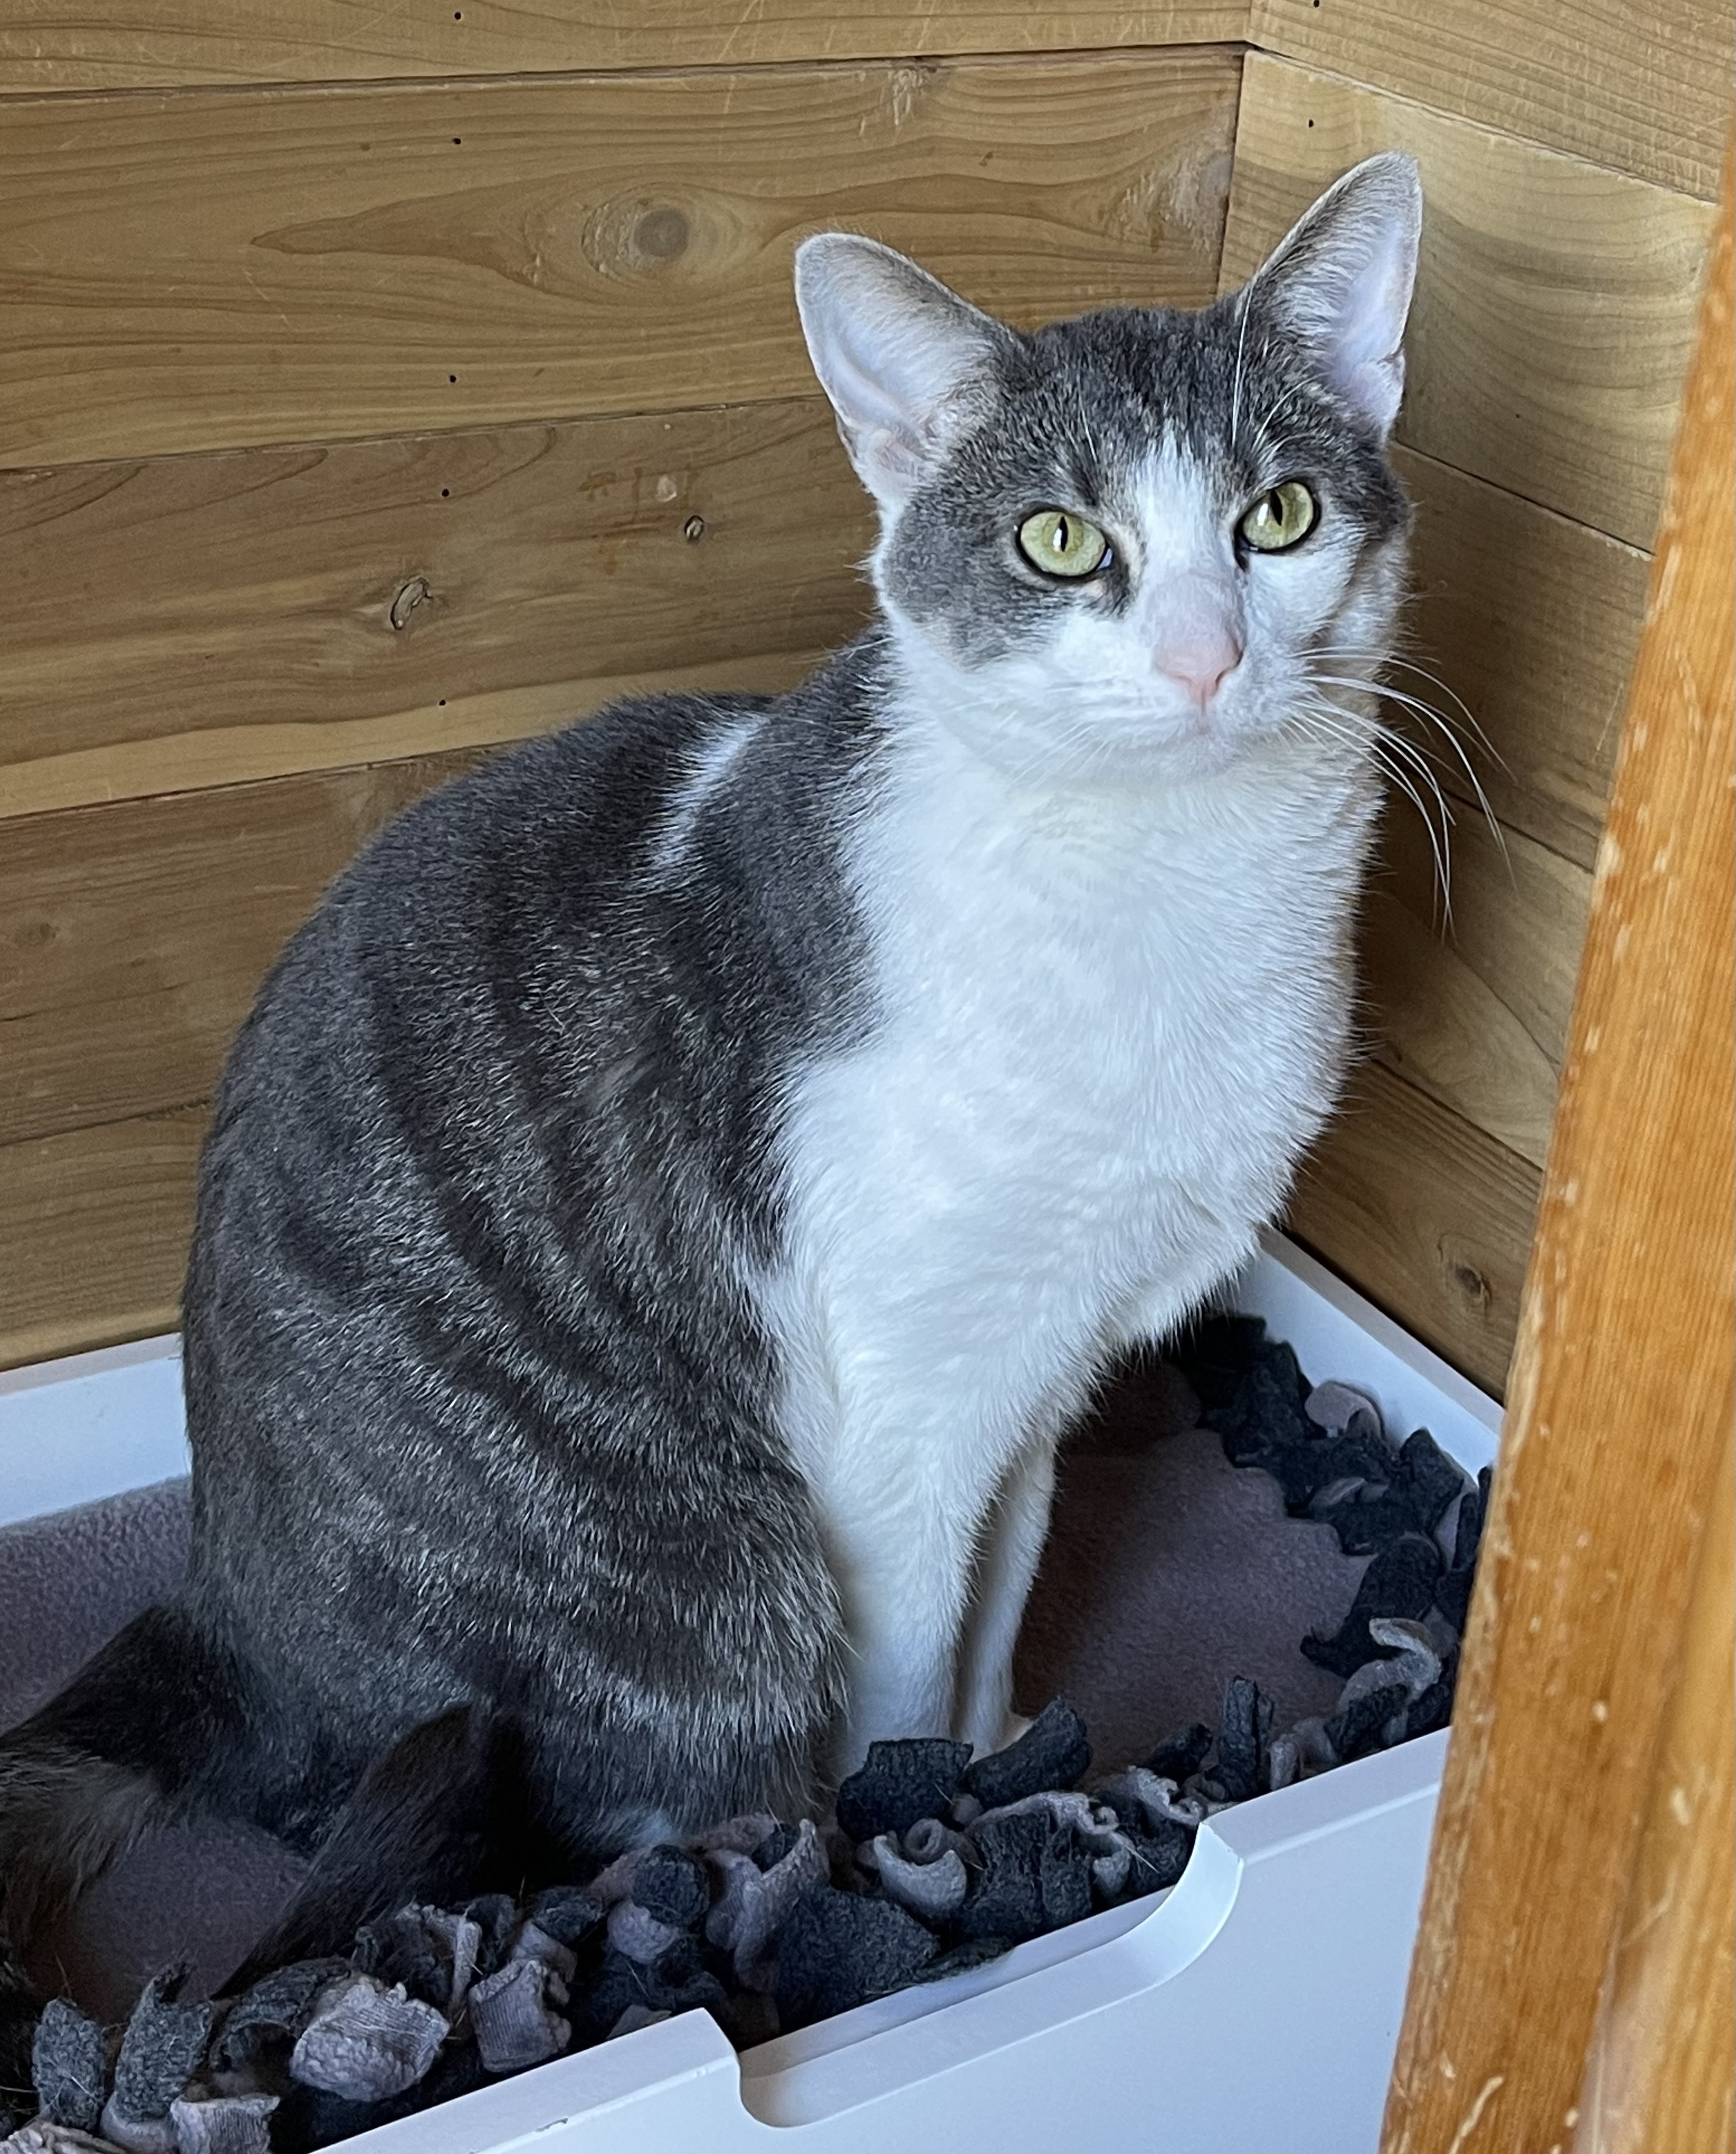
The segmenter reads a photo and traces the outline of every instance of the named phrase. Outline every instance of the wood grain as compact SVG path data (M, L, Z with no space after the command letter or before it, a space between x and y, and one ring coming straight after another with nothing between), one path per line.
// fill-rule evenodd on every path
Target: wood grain
M163 1317L164 1302L136 1332L125 1297L106 1315L103 1232L91 1227L100 1161L121 1151L54 1147L59 1136L202 1100L270 960L357 844L400 805L475 757L448 756L33 818L8 827L0 859L0 1032L11 1083L0 1098L0 1154L32 1190L46 1189L54 1160L76 1160L78 1217L56 1233L54 1274L68 1289L68 1325L40 1354L142 1334ZM1366 1285L1392 1314L1484 1384L1499 1389L1508 1359L1535 1193L1535 1170L1441 1104L1378 1064L1359 1072L1348 1103L1305 1172L1292 1213L1294 1228L1328 1261ZM10 1234L38 1233L39 1209L0 1207L0 1277L8 1274ZM76 1235L88 1230L91 1281L79 1277ZM151 1205L185 1207L157 1175ZM37 1326L54 1315L50 1299L29 1319ZM118 1182L110 1201L125 1208L132 1200ZM161 1261L178 1279L180 1247Z
M0 1367L30 1362L99 1345L151 1335L176 1327L191 1215L195 1161L207 1117L202 1107L0 1147Z
M1736 599L1728 569L1728 490L1736 442L1730 168L1727 164L1718 235L1610 810L1523 1316L1499 1472L1465 1646L1418 1946L1383 2135L1385 2154L1433 2154L1456 2143L1540 2150L1564 2144L1575 2126L1588 2049L1641 1853L1655 1764L1736 1408L1736 1138L1729 1109L1736 1077ZM1680 2115L1715 2114L1722 2090L1704 2085L1683 2099L1667 2070L1652 2077L1653 2106L1630 2144L1673 2145ZM1699 2070L1722 2070L1723 2044L1683 2039L1674 2054ZM1701 1910L1679 1899L1658 1920L1698 1932Z
M1501 821L1589 869L1594 865L1645 595L1648 555L1431 458L1401 448L1394 461L1414 501L1413 585L1405 656L1424 671L1395 670L1394 681L1447 716L1467 741L1480 783ZM1474 808L1475 794L1453 755L1436 738L1439 778L1463 804ZM1488 740L1480 748L1460 703Z
M1729 105L1732 11L1720 0L1578 0L1569 8L1543 0L1464 0L1448 9L1425 0L1253 0L1248 37L1258 46L1554 148L1708 198L1713 197Z
M1111 300L1202 302L1216 282L1240 66L1237 55L1208 48L1094 59L934 62L306 91L208 92L18 100L0 134L0 465L33 465L784 397L813 389L790 292L790 255L804 232L836 224L866 229L914 253L981 303L1024 322Z
M1344 1105L1305 1166L1288 1214L1289 1230L1419 1338L1497 1396L1505 1387L1539 1177L1531 1165L1385 1068L1374 1063L1356 1073Z
M1407 149L1420 161L1426 198L1422 256L1407 348L1410 371L1398 434L1406 445L1636 545L1649 545L1662 487L1682 377L1692 345L1696 297L1714 212L1709 205L1285 62L1253 54L1247 63L1222 275L1228 284L1245 277L1324 186L1355 161L1382 149Z
M105 0L99 12L70 0L10 0L0 25L0 92L347 80L1026 52L1238 41L1247 34L1248 0L1162 0L1136 8L1019 6L1005 0L953 0L913 9L906 0L844 5L835 0L650 0L631 9L585 5L585 0L465 0L465 5L383 8L369 0Z
M0 683L0 812L18 814L519 738L656 680L686 686L784 687L861 625L868 596L858 569L873 527L823 399L751 407L0 473L0 587L8 594Z
M1402 804L1390 812L1381 856L1364 911L1363 967L1376 1055L1388 1068L1539 1170L1545 1164L1592 881L1588 872L1512 830L1496 835L1479 817L1463 814L1450 834L1451 915L1442 904L1437 856L1419 817Z
M1736 2130L1736 1442L1726 1442L1720 1481L1711 1502L1686 1629L1683 1663L1663 1728L1631 1889L1617 1933L1606 1994L1579 2099L1573 2154L1701 2154L1729 2146ZM1723 1425L1730 1431L1734 1402L1727 1401Z
M0 811L13 814L523 737L657 677L775 687L794 675L774 654L821 649L854 632L867 599L855 571L872 527L821 400L1 473L0 584L9 593L0 683ZM1478 772L1504 821L1590 865L1643 595L1644 555L1427 458L1401 451L1396 462L1418 505L1412 653L1467 704L1503 760L1478 753ZM1455 706L1431 679L1397 676L1451 716ZM1465 799L1470 790L1450 759L1442 781Z
M10 1082L0 1095L0 1141L12 1142L202 1100L271 958L363 838L399 805L474 757L448 755L30 817L0 830L0 1037ZM1379 1067L1364 1070L1304 1184L1296 1217L1303 1235L1461 1365L1499 1386L1509 1348L1534 1198L1534 1153L1552 1102L1580 871L1519 839L1516 886L1489 842L1460 847L1457 947L1434 932L1428 861L1396 824L1392 863L1378 883L1367 957Z
M206 1099L265 971L329 882L375 829L418 794L478 759L471 751L29 819L0 828L0 1044L8 1080L0 1095L0 1145L163 1110Z

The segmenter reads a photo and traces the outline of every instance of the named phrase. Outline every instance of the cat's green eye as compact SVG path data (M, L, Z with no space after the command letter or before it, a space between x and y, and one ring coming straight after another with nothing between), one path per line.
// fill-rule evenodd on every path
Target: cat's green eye
M1107 563L1111 552L1110 543L1100 528L1075 513L1046 508L1027 517L1018 528L1017 544L1028 562L1044 574L1074 580L1093 575Z
M1311 489L1300 480L1287 480L1263 495L1244 513L1238 527L1240 537L1253 550L1266 553L1282 552L1295 545L1314 528L1319 518L1319 504Z

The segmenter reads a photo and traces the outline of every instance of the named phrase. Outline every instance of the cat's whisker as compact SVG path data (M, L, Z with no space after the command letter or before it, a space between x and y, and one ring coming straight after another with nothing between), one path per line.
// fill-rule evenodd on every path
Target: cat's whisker
M1239 322L1233 378L1232 410L1229 432L1230 443L1233 448L1237 445L1239 431L1239 418L1247 331L1251 309L1249 303L1249 288L1244 287L1239 297Z
M1273 428L1287 407L1294 400L1294 391L1288 391L1277 399L1262 418L1257 430L1253 445L1256 452L1264 451L1264 460L1270 465L1280 466L1285 460L1281 452L1286 443L1282 436L1274 442Z
M1356 721L1339 706L1321 697L1299 707L1293 717L1320 738L1329 738L1365 750L1416 809L1428 836L1442 900L1443 923L1450 928L1452 919L1451 880L1451 826L1456 819L1433 772L1417 747L1372 721ZM1438 828L1416 780L1425 784L1441 818Z
M1434 726L1458 757L1498 849L1511 875L1512 865L1505 833L1455 725L1442 713L1421 698L1392 689L1394 698ZM1451 697L1474 734L1479 746L1508 776L1511 769L1463 700L1443 681L1424 667L1403 660L1392 661Z
M1335 705L1323 704L1301 708L1291 715L1300 730L1315 738L1334 742L1366 757L1404 793L1428 822L1424 803L1407 769L1392 763L1376 728L1358 731L1353 725L1341 722L1344 716Z
M1446 717L1420 697L1389 684L1383 684L1376 692L1432 726L1456 755L1502 858L1511 867L1510 858L1504 831L1464 745ZM1318 674L1314 676L1322 686L1349 687L1356 684L1336 676Z
M1384 681L1375 691L1412 713L1440 735L1457 758L1499 850L1508 856L1504 835L1473 763L1453 722L1421 696ZM1464 717L1479 744L1504 769L1508 768L1462 698L1426 668L1407 660L1392 658L1385 662L1410 672L1449 697ZM1322 646L1310 655L1314 657L1377 658L1379 654L1352 646ZM1322 674L1315 676L1323 685L1356 686L1337 676Z
M1509 767L1468 705L1437 673L1417 662L1396 655L1389 655L1386 664L1417 676L1448 698L1483 751L1490 756L1506 772Z
M1315 657L1370 661L1384 671L1394 668L1417 676L1448 699L1479 748L1506 773L1511 769L1469 705L1437 671L1402 655L1369 646L1315 646L1309 656ZM1442 724L1453 724L1441 712L1432 712L1432 715Z
M1417 740L1377 718L1367 721L1385 739L1402 747L1407 754L1428 764L1432 768L1449 771L1454 767L1425 740ZM1378 687L1337 676L1314 675L1311 681L1321 688L1334 687L1365 692L1375 699L1386 699L1387 692Z

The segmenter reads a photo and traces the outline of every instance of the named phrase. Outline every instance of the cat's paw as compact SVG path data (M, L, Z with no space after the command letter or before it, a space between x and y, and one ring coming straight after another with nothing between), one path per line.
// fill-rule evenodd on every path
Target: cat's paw
M1007 1748L1021 1738L1034 1723L1030 1718L1009 1709L1003 1716L998 1730L992 1742L978 1746L978 1754L997 1752Z

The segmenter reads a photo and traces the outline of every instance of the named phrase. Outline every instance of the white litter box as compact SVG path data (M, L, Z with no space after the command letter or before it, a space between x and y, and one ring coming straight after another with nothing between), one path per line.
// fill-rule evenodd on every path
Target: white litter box
M1446 1737L1437 1733L1228 1809L1201 1829L1187 1871L1174 1888L1023 1945L988 1967L882 1999L738 2056L707 2012L693 2011L344 2142L360 2154L481 2154L534 2145L539 2154L1136 2154L1171 2146L1215 2154L1374 2154L1400 2021ZM43 1513L172 1477L186 1470L176 1340L170 1337L0 1376L0 1522ZM1295 1247L1275 1236L1229 1298L1294 1346L1305 1370L1364 1389L1398 1437L1422 1426L1473 1475L1493 1459L1498 1407Z

